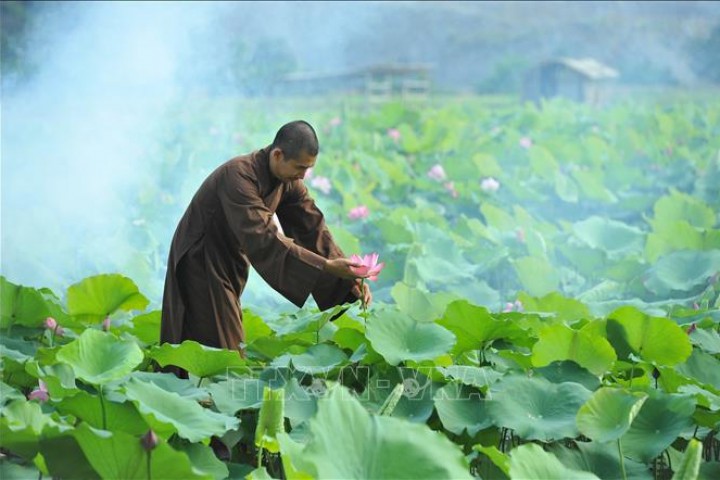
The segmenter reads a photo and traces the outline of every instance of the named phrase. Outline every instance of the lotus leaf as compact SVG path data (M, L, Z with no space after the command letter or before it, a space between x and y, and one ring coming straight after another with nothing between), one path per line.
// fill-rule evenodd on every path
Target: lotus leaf
M111 334L92 329L86 329L79 337L70 343L61 347L57 354L57 360L69 364L74 371L77 378L93 385L102 385L121 378L131 373L143 360L144 356L142 350L132 340L121 340Z
M590 396L591 392L579 384L571 382L554 384L543 378L530 378L519 376L512 376L503 378L492 385L487 396L488 411L496 426L501 427L512 428L519 437L530 440L534 439L545 441L577 437L578 431L575 422L577 412Z
M108 316L118 311L142 310L146 308L149 303L148 299L140 293L135 283L130 279L121 275L112 274L89 277L69 287L67 293L68 312L73 316L86 322L99 323Z

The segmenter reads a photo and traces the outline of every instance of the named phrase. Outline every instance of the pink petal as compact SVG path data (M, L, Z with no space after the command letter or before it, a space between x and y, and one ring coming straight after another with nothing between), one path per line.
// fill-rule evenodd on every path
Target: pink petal
M361 277L365 277L368 273L370 268L364 265L363 266L357 267L350 267L354 274Z

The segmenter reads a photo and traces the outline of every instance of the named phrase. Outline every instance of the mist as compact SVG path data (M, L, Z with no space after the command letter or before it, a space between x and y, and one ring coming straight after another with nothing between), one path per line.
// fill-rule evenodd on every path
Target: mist
M287 59L289 71L330 72L387 62L430 63L435 87L440 92L472 92L483 86L500 88L515 81L509 77L490 82L514 58L521 69L547 57L559 55L591 56L621 69L625 83L649 71L689 88L703 81L689 69L682 39L702 37L720 20L720 5L707 2L136 2L61 2L33 5L23 49L23 59L37 67L31 76L3 72L2 121L1 242L2 274L12 282L61 291L90 274L117 272L133 277L136 252L122 234L142 222L134 202L144 186L162 183L161 158L155 155L172 108L186 99L270 95L262 81L244 81L243 72L253 71L260 80L271 80L280 59ZM164 263L175 226L201 177L186 179L188 188L166 213L162 227L155 231L159 261ZM217 158L203 158L207 170L233 156L267 145L275 132L270 130L260 144L241 144L223 151ZM138 286L157 304L162 288L162 277L149 277ZM238 111L230 120L241 130L247 119ZM637 58L647 60L652 68L629 69ZM276 57L268 54L267 46L279 45ZM248 289L263 290L255 280ZM262 67L271 71L263 78Z

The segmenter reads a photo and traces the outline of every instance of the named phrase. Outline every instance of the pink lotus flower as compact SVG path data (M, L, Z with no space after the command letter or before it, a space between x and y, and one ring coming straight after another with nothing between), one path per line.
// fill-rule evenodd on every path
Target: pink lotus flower
M311 186L319 190L326 195L330 193L331 187L330 181L327 177L317 176L312 178L311 182Z
M435 164L427 173L427 176L432 179L437 181L441 181L446 179L446 174L443 167L439 164Z
M454 186L454 182L445 182L444 187L454 199L458 197L458 193Z
M524 308L522 303L518 300L517 299L514 303L512 302L507 302L503 310L503 312L511 312L515 311L519 312L523 311Z
M159 442L158 438L155 432L151 428L140 440L141 444L146 451L152 450L156 447Z
M524 229L520 228L519 227L516 231L516 238L519 242L524 243L525 243L526 239L526 235Z
M519 140L519 144L522 148L529 149L533 144L533 142L531 138L527 137L523 137Z
M342 122L342 121L340 117L335 117L330 120L329 125L334 128L335 127L339 126Z
M105 318L102 323L102 330L106 332L109 331L111 324L111 320L109 316Z
M52 331L55 335L60 336L64 336L64 330L57 322L53 317L47 317L44 323L45 328Z
M395 128L391 128L387 130L388 137L389 135L393 140L397 142L400 138L401 134L399 130Z
M313 168L309 168L308 170L307 168L304 178L304 180L311 180L309 179L313 178Z
M361 257L357 255L352 255L350 259L353 263L360 265L359 267L351 267L351 270L358 276L367 278L372 281L376 281L378 275L384 267L385 263L377 264L378 257L378 253L372 253Z
M49 401L49 394L45 382L39 379L38 384L38 388L34 389L28 396L28 400L37 400L42 403Z
M366 219L369 215L369 211L368 207L364 205L359 206L354 208L349 211L348 216L351 220Z
M483 191L490 192L494 192L498 190L500 186L500 183L495 179L491 177L490 177L483 179L481 182L481 188Z

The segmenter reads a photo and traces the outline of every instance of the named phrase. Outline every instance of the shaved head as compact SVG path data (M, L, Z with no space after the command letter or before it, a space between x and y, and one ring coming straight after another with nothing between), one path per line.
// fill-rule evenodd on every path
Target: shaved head
M279 148L283 153L286 159L298 159L301 155L306 154L315 157L319 151L319 144L316 133L312 126L307 122L302 120L298 120L283 125L278 131L272 144L270 149Z

